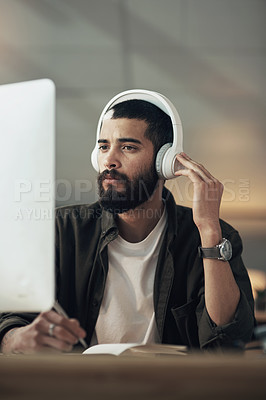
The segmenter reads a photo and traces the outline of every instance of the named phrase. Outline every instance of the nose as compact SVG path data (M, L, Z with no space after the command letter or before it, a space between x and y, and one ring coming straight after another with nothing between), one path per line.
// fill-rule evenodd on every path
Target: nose
M117 169L121 167L121 163L118 157L117 151L114 149L109 149L109 151L103 155L103 164L105 169Z

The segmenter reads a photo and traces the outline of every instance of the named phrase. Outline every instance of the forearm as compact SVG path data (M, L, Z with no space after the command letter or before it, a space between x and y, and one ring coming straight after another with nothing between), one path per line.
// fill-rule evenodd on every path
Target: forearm
M240 297L240 291L234 279L230 266L228 262L213 260L205 260L204 263L205 285L205 302L208 313L213 322L217 325L225 325L233 320Z
M208 313L213 322L218 326L227 324L233 320L240 298L240 291L233 275L229 262L213 259L203 259L205 286L205 302ZM211 247L216 245L221 239L221 233L218 228L214 231L202 234L201 233L202 247Z

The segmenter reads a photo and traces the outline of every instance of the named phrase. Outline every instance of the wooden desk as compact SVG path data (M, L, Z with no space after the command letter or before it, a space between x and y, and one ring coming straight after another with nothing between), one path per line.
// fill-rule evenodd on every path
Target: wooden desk
M260 355L251 357L215 355L193 355L163 358L98 356L66 355L58 356L0 356L0 400L7 400L77 400L81 399L98 400L112 399L119 400L140 400L177 399L196 400L200 399L223 400L235 399L248 400L266 399L266 358Z

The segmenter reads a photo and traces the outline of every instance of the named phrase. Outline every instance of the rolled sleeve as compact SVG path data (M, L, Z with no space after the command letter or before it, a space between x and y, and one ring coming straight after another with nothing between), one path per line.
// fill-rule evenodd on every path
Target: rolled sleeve
M254 323L254 315L252 311L245 295L241 290L240 293L240 298L233 321L225 325L217 326L211 319L205 306L199 324L199 336L200 346L202 349L210 347L223 346L221 345L233 347L239 344L248 342L252 338Z

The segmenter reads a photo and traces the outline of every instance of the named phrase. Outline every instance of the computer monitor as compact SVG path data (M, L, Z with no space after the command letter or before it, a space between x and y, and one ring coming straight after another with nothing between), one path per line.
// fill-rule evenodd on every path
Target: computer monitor
M0 158L1 180L0 211L0 312L37 312L50 309L53 305L55 294L54 251L54 205L55 201L54 190L55 168L55 85L50 79L42 79L32 81L0 85Z

